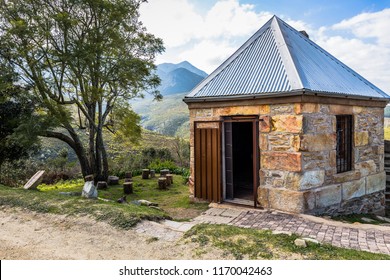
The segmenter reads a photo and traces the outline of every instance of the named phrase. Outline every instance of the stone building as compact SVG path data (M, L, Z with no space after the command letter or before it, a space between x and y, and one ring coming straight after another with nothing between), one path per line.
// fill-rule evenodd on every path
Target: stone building
M333 215L355 213L381 212L384 208L384 193L386 177L384 170L384 108L389 100L389 96L310 40L306 32L298 32L280 19L274 16L226 61L196 87L184 100L189 107L191 136L190 141L191 150L190 191L196 199L218 202L229 202L298 213L325 214Z

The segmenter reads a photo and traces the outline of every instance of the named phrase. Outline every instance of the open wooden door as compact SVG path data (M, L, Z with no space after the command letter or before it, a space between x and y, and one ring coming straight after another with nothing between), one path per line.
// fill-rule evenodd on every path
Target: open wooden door
M221 202L221 135L220 122L195 122L194 127L195 135L195 197L213 202Z

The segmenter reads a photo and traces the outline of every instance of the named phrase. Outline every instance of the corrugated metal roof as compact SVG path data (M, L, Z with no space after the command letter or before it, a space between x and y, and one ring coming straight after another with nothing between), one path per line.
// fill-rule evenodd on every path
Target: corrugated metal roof
M265 95L279 93L286 93L307 90L320 93L345 96L347 95L374 98L390 98L389 96L307 38L280 19L274 16L241 47L219 67L192 90L185 98L232 97L242 97L248 95Z

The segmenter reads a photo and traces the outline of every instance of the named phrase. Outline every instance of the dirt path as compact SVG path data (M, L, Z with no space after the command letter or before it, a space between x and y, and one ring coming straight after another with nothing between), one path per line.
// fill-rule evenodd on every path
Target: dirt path
M166 241L138 233L134 230L123 230L117 229L103 222L98 222L88 217L68 217L59 215L41 214L7 208L0 208L0 259L74 259L79 260L86 259L93 260L108 259L112 260L123 259L156 259L160 260L173 259L224 259L221 252L213 248L207 248L208 253L197 256L197 249L194 244L185 242L180 238L174 241Z

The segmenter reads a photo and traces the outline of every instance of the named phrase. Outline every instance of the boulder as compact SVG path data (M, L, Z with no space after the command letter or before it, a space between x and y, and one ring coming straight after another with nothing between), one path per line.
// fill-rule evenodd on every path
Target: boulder
M29 180L24 186L24 189L32 190L37 189L37 187L40 183L42 179L43 175L46 172L43 170L39 170L41 171L36 172Z
M94 181L88 181L86 182L85 183L82 192L82 197L89 198L97 198L98 194L97 188L96 187L93 182Z

